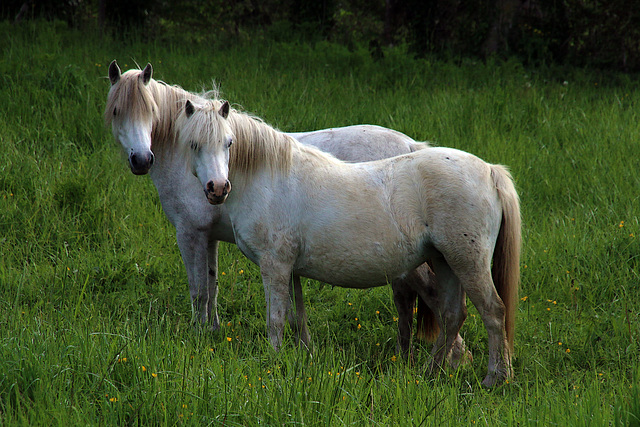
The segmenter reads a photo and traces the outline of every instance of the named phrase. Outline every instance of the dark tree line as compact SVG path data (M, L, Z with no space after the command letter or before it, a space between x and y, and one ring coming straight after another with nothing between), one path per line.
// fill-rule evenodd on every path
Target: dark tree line
M640 1L632 0L300 0L3 0L0 10L3 18L18 21L39 17L64 20L74 27L96 26L108 32L136 27L143 28L159 37L184 38L195 41L224 37L229 41L235 39L249 39L258 35L285 40L293 37L308 41L327 39L352 46L362 44L370 46L374 54L382 54L382 47L406 43L416 55L446 55L483 57L516 55L533 63L560 63L640 72Z

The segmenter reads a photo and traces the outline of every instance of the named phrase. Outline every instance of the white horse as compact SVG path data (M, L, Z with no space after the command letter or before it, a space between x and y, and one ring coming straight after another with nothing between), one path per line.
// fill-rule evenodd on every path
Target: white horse
M488 333L489 358L488 371L482 385L491 386L512 376L511 357L518 283L521 230L519 199L509 172L502 166L489 164L466 152L445 148L428 148L388 159L364 163L345 163L313 147L307 146L253 118L241 115L229 115L229 103L213 100L197 106L188 100L176 124L179 142L191 171L198 176L211 204L226 204L238 246L245 255L260 266L267 304L267 330L270 341L276 350L280 346L287 309L289 280L292 274L312 278L338 286L363 288L383 285L406 274L427 260L431 261L442 289L441 296L454 305L445 313L445 343L435 343L432 362L439 367L452 345L465 315L460 304L460 289L464 290L478 310ZM415 291L426 297L430 289L419 285Z
M112 127L113 135L127 153L131 172L140 175L149 173L158 191L163 210L176 229L177 241L187 272L194 316L203 324L210 323L213 330L219 328L219 317L217 311L217 254L219 241L235 242L230 222L224 208L210 205L204 196L198 180L184 168L183 160L174 154L176 149L174 122L185 100L204 101L202 96L154 80L150 63L142 70L130 70L123 74L114 60L109 67L110 88L105 110L105 122ZM416 142L404 134L378 126L362 125L290 134L302 142L332 153L344 160L353 161L375 160L415 151L424 148L426 144ZM412 332L414 306L416 295L412 281L431 288L428 299L418 298L418 332L434 339L444 323L445 312L451 304L443 301L439 296L433 273L425 264L393 283L394 301L398 311L399 325L398 345L406 355L409 349ZM297 318L289 320L303 342L308 343L309 338L299 276L294 276L293 290L295 294ZM457 334L453 349L449 354L451 363L456 366L465 354L470 357L470 353L465 351L463 339ZM464 308L464 293L460 292L458 303Z

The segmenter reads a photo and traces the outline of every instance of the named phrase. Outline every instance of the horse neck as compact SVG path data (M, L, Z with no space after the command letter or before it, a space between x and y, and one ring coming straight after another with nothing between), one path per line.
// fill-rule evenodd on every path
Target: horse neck
M252 174L263 168L270 169L272 173L278 171L285 171L290 168L292 151L294 151L299 143L294 139L265 123L259 118L247 114L232 110L229 116L229 123L234 134L236 146L232 153L230 161L230 173Z
M329 162L339 161L331 154L326 152L315 146L301 143L295 138L277 129L266 123L261 119L245 113L241 113L233 110L229 116L232 129L237 140L242 140L242 143L246 143L259 146L264 145L264 141L274 141L276 146L283 148L287 152L294 158L298 158L299 161L309 160L320 158ZM241 136L239 137L237 131Z
M234 134L236 141L242 144L250 144L253 146L263 146L266 140L274 140L282 138L284 134L266 123L261 119L246 113L240 112L236 110L232 110L229 117L229 123Z
M234 184L252 180L252 176L262 170L266 170L271 178L281 174L287 175L295 169L319 166L328 166L329 164L340 163L336 158L312 146L305 145L288 135L275 129L258 118L232 110L229 116L229 122L235 137L235 144L231 151L229 170L230 178Z

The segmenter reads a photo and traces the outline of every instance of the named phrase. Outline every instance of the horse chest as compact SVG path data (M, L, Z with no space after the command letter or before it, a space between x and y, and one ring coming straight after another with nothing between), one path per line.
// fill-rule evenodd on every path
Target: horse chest
M222 208L208 203L198 180L186 171L183 164L173 165L169 163L164 163L161 158L149 174L158 192L163 211L169 220L176 228L187 227L204 231L209 231L216 228L221 236L217 240L232 241L232 230L218 230L220 225L224 226L225 221L221 221L223 215Z

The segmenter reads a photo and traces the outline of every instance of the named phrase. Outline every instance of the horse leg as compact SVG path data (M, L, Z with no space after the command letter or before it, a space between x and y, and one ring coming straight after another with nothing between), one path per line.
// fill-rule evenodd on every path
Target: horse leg
M429 298L424 301L435 314L436 324L440 328L433 328L436 332L440 332L441 338L441 342L446 342L445 328L454 328L453 324L450 320L445 327L445 316L452 316L444 314L452 310L458 309L463 317L462 322L466 319L467 314L466 305L466 294L459 284L457 290L447 289L442 289L433 270L428 263L425 263L417 269L419 279L426 285L428 292ZM466 344L460 334L461 324L456 332L456 336L451 349L447 353L445 360L452 368L456 369L463 364L471 363L473 359L471 352L466 349Z
M218 283L218 255L219 241L215 240L209 240L208 245L208 287L209 303L208 305L210 326L212 330L218 330L220 327L220 321L217 308L218 303L217 300L219 290Z
M456 369L461 366L469 364L473 362L473 357L471 351L466 348L466 345L464 340L458 332L458 334L454 341L453 345L446 358L447 363L453 368ZM461 293L463 299L465 298L465 294L463 290ZM465 318L466 316L466 305L465 307Z
M311 340L310 333L308 329L308 320L304 303L303 295L300 276L294 274L291 281L290 296L293 309L289 310L288 317L289 323L292 329L295 331L297 340L305 345L306 348L311 348Z
M482 383L485 387L490 387L513 376L513 371L511 363L511 359L510 348L507 342L505 326L505 306L495 290L490 274L488 272L483 280L477 280L483 285L477 286L474 284L471 289L467 288L467 292L472 302L479 312L488 334L489 359L488 368L488 372Z
M434 259L433 266L436 276L430 276L430 282L417 289L420 295L434 310L437 314L436 318L440 327L440 332L433 346L432 354L431 371L437 371L442 369L445 360L453 361L452 366L457 367L456 360L462 359L464 352L464 339L459 335L459 331L467 316L465 294L457 278L443 259ZM437 277L437 281L434 286L434 278Z
M178 245L187 273L192 306L192 319L201 324L207 324L210 314L208 279L209 281L208 262L207 258L208 248L208 239L206 233L189 230L178 230L176 235Z
M411 349L411 343L413 324L413 316L417 292L408 284L409 278L403 278L392 281L392 286L394 302L398 313L398 325L397 352L404 358L411 361L413 357Z
M465 294L462 290L445 298L445 292L441 287L433 270L428 263L424 263L405 277L405 282L418 292L420 298L418 306L418 337L433 341L439 340L437 347L444 346L446 342L445 329L454 327L450 322L445 326L444 314L453 308L460 307L466 314L466 303ZM466 363L472 361L472 354L466 350L464 339L460 336L458 327L452 347L446 355L446 362L455 369L462 363ZM458 301L449 301L456 298L456 294L459 299Z
M292 265L281 262L270 257L265 256L260 261L260 265L265 295L266 305L266 313L267 331L269 340L274 349L277 350L281 347L286 317L291 308L290 303L289 291L292 269Z
M473 262L469 260L462 260L453 267L471 301L479 312L488 334L489 359L488 372L482 383L486 387L491 387L513 376L510 349L507 340L505 326L505 306L497 292L492 279L490 268L490 256L486 256L484 260Z

